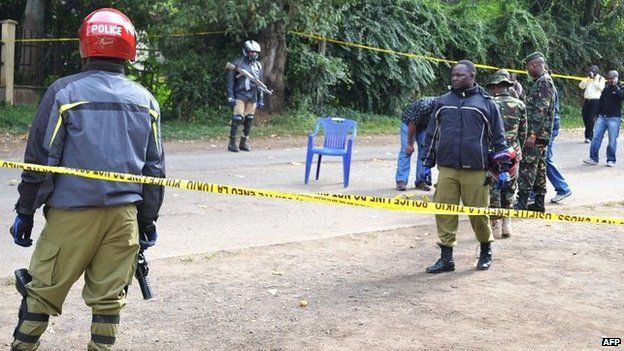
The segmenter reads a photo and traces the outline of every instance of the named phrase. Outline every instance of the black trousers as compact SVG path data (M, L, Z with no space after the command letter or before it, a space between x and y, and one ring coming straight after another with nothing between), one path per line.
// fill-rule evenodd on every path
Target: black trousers
M596 116L599 108L599 99L585 99L582 109L582 113L585 130L584 132L585 138L591 140L593 136L593 132L594 124L596 120Z

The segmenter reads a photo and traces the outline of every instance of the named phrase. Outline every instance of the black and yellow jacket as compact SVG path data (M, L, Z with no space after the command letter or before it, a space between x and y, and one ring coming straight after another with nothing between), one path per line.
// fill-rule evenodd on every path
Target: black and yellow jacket
M42 99L29 134L24 160L28 163L93 170L109 171L160 177L165 177L164 154L161 141L159 107L153 96L144 88L125 77L122 62L107 60L95 60L85 64L83 72L57 80L47 90ZM33 214L43 203L51 207L72 209L113 206L132 203L137 204L139 220L150 223L156 219L163 199L164 191L163 187L90 179L68 175L56 175L24 171L18 188L20 196L16 208L18 213Z

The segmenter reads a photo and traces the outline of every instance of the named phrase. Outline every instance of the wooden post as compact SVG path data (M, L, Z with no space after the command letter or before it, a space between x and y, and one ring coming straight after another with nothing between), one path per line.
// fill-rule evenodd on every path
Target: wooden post
M15 37L17 22L13 20L3 20L1 22L1 31L2 35L1 38L2 42L0 74L0 86L3 86L5 91L4 101L10 105L14 105L14 81L15 59Z

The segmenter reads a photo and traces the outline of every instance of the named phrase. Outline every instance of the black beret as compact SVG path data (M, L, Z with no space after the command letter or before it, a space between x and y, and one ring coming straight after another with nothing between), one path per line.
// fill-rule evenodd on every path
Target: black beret
M540 52L533 52L524 58L523 63L526 64L538 58L545 58L543 54Z

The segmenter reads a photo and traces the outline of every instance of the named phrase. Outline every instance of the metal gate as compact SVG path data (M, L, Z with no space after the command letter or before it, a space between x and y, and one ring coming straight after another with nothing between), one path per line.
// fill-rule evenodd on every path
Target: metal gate
M45 87L60 77L79 72L81 65L78 50L78 41L60 41L52 39L46 41L37 39L46 39L44 38L38 38L32 33L25 33L22 27L18 25L15 55L15 82L16 86L35 88L41 88Z

